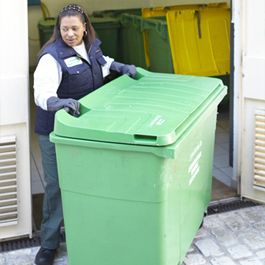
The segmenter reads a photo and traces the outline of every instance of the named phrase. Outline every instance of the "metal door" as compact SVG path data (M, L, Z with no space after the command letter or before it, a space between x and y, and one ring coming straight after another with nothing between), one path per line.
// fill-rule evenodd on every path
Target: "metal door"
M240 23L241 23L242 57L242 70L241 81L242 87L239 91L239 106L239 125L241 137L241 141L239 144L240 161L241 181L241 196L255 200L265 202L265 0L259 0L253 1L247 0L239 1L241 6L240 11L241 18Z

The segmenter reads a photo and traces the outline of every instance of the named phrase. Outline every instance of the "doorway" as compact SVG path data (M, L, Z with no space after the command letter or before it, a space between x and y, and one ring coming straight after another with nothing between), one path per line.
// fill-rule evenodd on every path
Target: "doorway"
M230 139L229 135L231 130L231 126L229 123L230 117L231 119L229 104L229 102L233 99L230 97L229 101L219 105L218 110L216 129L213 169L212 176L213 176L212 201L217 201L233 197L237 195L237 183L234 183L233 178L233 169L229 162L229 153ZM31 141L31 159L32 191L33 209L33 213L35 224L33 221L33 229L37 232L40 228L40 224L42 217L42 202L45 186L40 148L39 148L37 136L34 131L36 112L36 106L34 102L33 79L34 68L30 68L30 95Z
M212 201L220 200L229 198L237 196L237 184L233 179L233 167L229 163L229 156L230 134L229 118L230 120L229 104L219 105L218 110L216 128L215 138L214 153L213 172L212 187Z
M35 68L30 68L29 74L30 84L30 117L31 123L30 121L31 126L30 130L31 136L30 142L31 146L30 154L31 164L31 181L32 197L33 219L33 232L40 230L40 225L42 218L42 204L45 186L42 162L41 153L38 142L38 135L34 133L35 120L36 116L36 111L37 109L34 100L33 79L33 75Z
M234 87L234 77L231 73L234 73L234 23L232 23L232 14L231 12L230 24L230 74L227 76L228 78L223 79L224 84L228 86L228 93L224 101L220 103L218 107L217 122L216 126L215 143L214 155L213 172L212 200L217 200L234 197L238 195L238 185L237 181L233 177L233 132L234 127L233 116ZM232 0L230 3L230 9L232 13L232 9Z

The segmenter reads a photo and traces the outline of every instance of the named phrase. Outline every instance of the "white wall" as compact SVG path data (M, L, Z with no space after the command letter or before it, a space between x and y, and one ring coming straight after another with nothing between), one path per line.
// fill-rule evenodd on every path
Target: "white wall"
M243 8L240 2L242 0L233 0L232 9L232 22L234 25L234 30L233 34L234 40L234 72L230 72L233 76L234 82L234 87L233 110L233 121L234 125L233 132L233 182L238 184L238 191L240 190L239 179L241 172L241 129L240 131L241 123L241 103L240 98L241 100L242 82L242 52L243 48L242 41L242 34L243 30L242 26L243 20L242 12Z
M1 181L0 200L2 205L5 205L6 201L2 199L3 197L12 200L8 191L10 189L16 193L17 205L17 212L18 220L10 221L6 220L0 222L0 239L6 239L10 237L31 235L32 231L32 224L30 172L29 127L29 75L28 52L28 13L26 0L11 0L7 1L0 1L0 30L1 34L0 51L0 140L1 144L8 138L16 139L16 169L12 169L12 176L10 176L8 170L1 166ZM6 159L1 157L1 163L7 163ZM6 184L11 181L17 184ZM13 186L17 186L15 191Z
M262 201L265 202L265 187L253 185L254 172L257 168L254 169L254 159L255 155L254 150L254 146L263 146L255 138L255 112L258 111L265 111L265 4L264 0L256 0L255 4L250 0L244 0L242 3L242 14L243 18L242 27L242 38L243 42L242 59L242 75L241 106L242 108L238 115L241 115L241 131L242 139L241 143L242 147L241 152L241 192L242 196ZM259 159L259 166L265 167L265 159L256 158L256 163ZM265 181L265 177L263 176L263 181ZM263 144L265 143L264 139Z
M0 1L0 23L1 41L0 58L1 58L0 69L0 125L7 125L15 123L27 121L27 111L25 108L27 105L28 73L28 43L27 20L27 9L26 1L10 0L10 2ZM12 12L14 5L15 8L14 12Z
M254 1L246 0L244 7L244 15L247 20L244 25L245 26L244 43L245 43L244 48L244 55L252 57L265 58L265 0L258 0ZM264 91L265 93L265 88Z

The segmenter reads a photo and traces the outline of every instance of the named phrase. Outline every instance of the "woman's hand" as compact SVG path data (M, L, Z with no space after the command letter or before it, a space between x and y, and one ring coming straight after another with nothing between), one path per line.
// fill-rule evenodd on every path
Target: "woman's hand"
M79 101L76 100L71 98L65 99L60 99L56 97L49 97L47 101L47 110L50 111L57 111L63 108L70 108L69 113L74 116L77 117L80 115L79 108L80 108L80 104Z
M126 74L132 78L135 78L137 71L135 66L134 65L130 65L124 64L114 61L113 61L110 67L110 70L113 70L121 74Z

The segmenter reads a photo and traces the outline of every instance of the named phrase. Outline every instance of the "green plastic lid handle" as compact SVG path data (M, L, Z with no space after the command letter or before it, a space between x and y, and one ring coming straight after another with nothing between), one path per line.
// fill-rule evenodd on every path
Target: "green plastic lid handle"
M141 17L139 16L134 16L133 19L133 24L135 28L140 28L141 26Z
M150 75L150 72L140 67L136 67L137 72L136 75L135 79L138 80L148 75Z
M168 33L167 24L165 23L158 23L157 21L156 26L156 28L162 38L166 40L168 39Z
M167 40L168 39L168 35L167 22L154 20L147 19L143 19L143 21L141 30L147 30L153 28L151 27L156 28L156 29L162 38Z
M140 29L141 31L145 30L145 23L146 19L141 18Z
M132 18L127 14L123 14L125 13L121 14L121 19L120 19L122 26L126 27L130 25L131 23Z
M55 20L55 17L47 17L43 19L46 21L51 20Z
M200 15L199 11L195 11L195 13L197 16L197 21L198 33L198 37L201 38L201 22Z
M66 107L63 108L64 111L68 113L67 114L72 116L76 118L77 118L85 114L91 110L92 109L90 109L86 107L82 104L80 102L80 106L79 110L80 114L79 115L75 115L75 113L73 113L73 112L70 108Z

